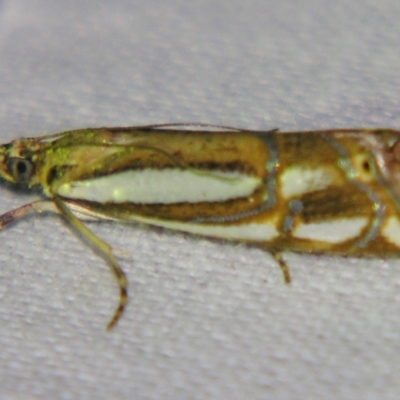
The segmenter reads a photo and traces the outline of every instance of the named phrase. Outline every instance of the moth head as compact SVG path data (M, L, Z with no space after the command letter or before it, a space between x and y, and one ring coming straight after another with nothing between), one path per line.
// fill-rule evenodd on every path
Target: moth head
M0 177L12 183L25 185L29 183L34 173L34 164L30 155L24 154L23 147L19 141L15 141L8 144L0 146Z

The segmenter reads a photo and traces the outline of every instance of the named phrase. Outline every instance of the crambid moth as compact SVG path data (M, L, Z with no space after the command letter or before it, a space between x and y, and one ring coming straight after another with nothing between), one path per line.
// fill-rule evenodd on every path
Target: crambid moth
M19 139L0 147L0 176L6 181L40 191L45 198L0 215L0 229L31 212L57 211L107 260L116 276L120 289L120 303L107 328L113 327L120 317L127 301L127 280L109 245L90 231L81 220L87 218L137 222L204 236L259 245L274 255L282 268L286 282L290 281L289 272L280 251L383 257L400 255L400 131L389 129L346 129L302 132L253 131L220 127L194 126L166 124L140 127L83 129L34 138Z

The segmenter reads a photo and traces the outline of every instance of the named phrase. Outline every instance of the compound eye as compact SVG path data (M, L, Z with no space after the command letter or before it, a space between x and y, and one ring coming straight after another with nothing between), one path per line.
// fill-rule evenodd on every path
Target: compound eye
M8 166L10 173L14 178L16 182L24 183L29 181L32 175L33 171L33 166L32 162L26 159L22 158L15 157L11 157L8 161Z

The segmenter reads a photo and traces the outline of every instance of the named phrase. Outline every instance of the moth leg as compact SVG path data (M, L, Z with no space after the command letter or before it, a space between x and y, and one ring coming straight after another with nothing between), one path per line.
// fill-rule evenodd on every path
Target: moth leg
M14 222L26 216L37 212L39 213L47 211L48 212L54 212L58 213L59 212L55 207L53 202L48 200L38 200L22 206L16 209L8 211L0 216L0 229L2 229Z
M278 263L280 267L283 274L285 283L288 284L291 282L291 278L288 265L287 265L282 256L282 253L276 250L272 250L270 249L269 251Z
M63 202L68 206L69 210L73 212L73 213L79 220L90 221L96 221L100 220L104 221L107 220L111 221L114 219L105 217L104 215L95 213L80 205L72 201L64 200ZM128 258L132 258L132 253L120 248L112 247L113 253L120 257ZM53 201L50 202L57 213L60 214L60 212L55 206Z
M66 219L83 237L93 248L99 251L104 258L109 264L116 277L120 290L120 299L119 304L112 318L108 324L106 329L109 330L117 323L123 313L128 300L127 287L127 280L126 276L112 252L111 246L106 243L87 228L85 224L73 215L73 214L60 198L54 197L53 199L55 204L60 212Z

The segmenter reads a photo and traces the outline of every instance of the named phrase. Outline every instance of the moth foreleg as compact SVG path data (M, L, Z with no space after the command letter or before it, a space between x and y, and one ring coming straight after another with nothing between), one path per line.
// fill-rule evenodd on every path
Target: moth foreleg
M13 210L11 210L1 215L0 216L0 229L2 229L14 222L25 217L30 214L36 213L47 212L54 212L58 213L59 212L52 201L48 200L36 200L38 201L31 202Z

